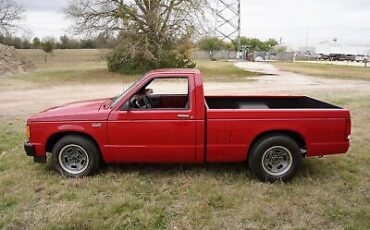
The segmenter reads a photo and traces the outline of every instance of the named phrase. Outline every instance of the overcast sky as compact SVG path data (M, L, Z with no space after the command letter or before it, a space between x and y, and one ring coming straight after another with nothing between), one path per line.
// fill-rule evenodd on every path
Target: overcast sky
M242 35L250 37L256 37L261 39L274 38L278 40L281 36L284 42L294 47L306 45L306 34L308 34L308 41L309 45L314 45L323 41L331 41L336 37L339 43L370 45L370 0L263 0L241 0L242 21L241 30ZM35 1L27 0L16 0L17 3L23 6L26 10L25 18L21 23L27 31L28 36L37 36L43 38L49 36L59 37L64 34L72 34L72 32L68 29L72 22L64 17L63 8L67 6L69 0L39 0Z

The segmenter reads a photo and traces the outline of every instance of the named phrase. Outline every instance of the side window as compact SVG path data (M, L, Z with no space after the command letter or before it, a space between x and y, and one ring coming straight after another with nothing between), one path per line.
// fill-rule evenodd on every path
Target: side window
M188 78L183 77L179 77L177 78L156 78L152 81L150 83L146 88L148 89L148 88L153 90L153 94L158 95L181 95L185 96L188 95L189 84L188 83Z
M190 107L189 94L189 82L188 77L157 77L159 78L154 78L151 82L139 90L130 100L130 108L143 110L144 109L187 109Z

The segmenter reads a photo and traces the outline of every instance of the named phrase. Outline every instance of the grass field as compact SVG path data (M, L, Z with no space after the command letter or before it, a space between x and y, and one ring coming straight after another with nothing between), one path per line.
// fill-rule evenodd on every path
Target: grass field
M361 67L347 66L342 66L326 64L302 63L276 62L278 63L274 63L275 66L282 70L298 73L309 75L316 76L331 78L351 79L360 80L370 80L370 68Z
M108 71L106 63L103 58L109 53L109 50L55 50L48 57L48 63L44 62L44 52L40 50L17 50L23 55L34 62L37 67L36 72L20 74L16 76L7 77L2 79L2 84L0 84L0 90L5 90L14 87L24 87L28 88L55 85L63 85L67 83L75 84L106 83L112 83L133 82L142 75L130 75L120 74ZM234 81L247 80L251 77L259 75L256 73L244 71L234 67L232 63L219 61L213 62L197 60L197 66L204 74L204 82L210 82L221 81L225 82Z
M171 165L105 165L97 176L79 179L67 179L60 176L53 168L50 161L45 165L34 164L30 158L25 156L22 146L24 138L24 116L0 117L0 229L262 229L370 229L370 132L370 92L350 92L346 94L338 94L334 92L314 92L313 95L350 109L353 117L353 139L350 153L346 155L304 160L301 170L292 182L286 184L278 183L268 184L262 183L252 176L243 164ZM57 61L46 64L40 64L37 72L0 80L0 88L8 91L17 90L20 83L37 87L59 84L66 85L113 82L135 77L107 72L104 62L95 60L79 62ZM231 63L209 62L203 61L198 63L209 81L229 81L226 77L231 75L234 79L245 80L254 74L235 69Z

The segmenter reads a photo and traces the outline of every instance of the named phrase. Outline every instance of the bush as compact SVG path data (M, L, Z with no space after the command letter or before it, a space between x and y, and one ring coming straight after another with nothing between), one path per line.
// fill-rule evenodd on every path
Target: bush
M225 43L220 39L216 37L205 37L199 41L198 45L201 50L210 51L210 52L214 51L218 51L224 49Z
M160 62L158 68L193 68L197 65L196 64L191 58L191 46L187 44L179 44L177 48L175 49L164 52L163 60L161 64Z
M121 37L122 43L114 50L112 54L108 56L108 67L110 71L131 74L143 73L152 69L161 68L194 68L196 65L191 58L191 44L186 41L168 41L165 46L157 47L155 42L147 40L147 37L130 34L122 34Z
M130 57L125 50L121 49L116 49L112 54L108 56L108 67L110 71L131 74L142 73L151 69L153 69L153 63L149 62L147 62L143 57L142 59L139 55L134 57Z

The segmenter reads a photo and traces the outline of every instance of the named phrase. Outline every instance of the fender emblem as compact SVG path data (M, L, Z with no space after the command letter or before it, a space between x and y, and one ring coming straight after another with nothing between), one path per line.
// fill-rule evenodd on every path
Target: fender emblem
M91 123L92 127L97 128L101 127L101 123L92 123L92 125Z

